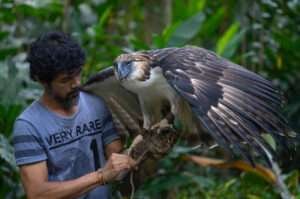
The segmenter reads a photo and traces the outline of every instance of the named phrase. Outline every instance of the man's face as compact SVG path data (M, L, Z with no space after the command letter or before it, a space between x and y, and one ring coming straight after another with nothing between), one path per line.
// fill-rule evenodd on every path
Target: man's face
M66 73L63 73L56 76L46 87L46 92L57 102L63 106L63 108L68 109L75 105L77 105L79 98L79 90L81 75L81 70L79 70L75 72L70 74Z

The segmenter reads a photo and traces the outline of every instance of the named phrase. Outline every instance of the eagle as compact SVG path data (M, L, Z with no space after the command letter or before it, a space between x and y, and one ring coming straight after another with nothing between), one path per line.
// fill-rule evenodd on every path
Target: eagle
M270 162L269 154L275 157L276 151L266 139L264 135L271 135L278 145L284 148L288 148L287 137L295 136L289 126L287 121L282 115L280 109L284 101L282 94L270 81L255 73L222 57L207 49L191 46L177 48L175 47L135 52L119 55L112 66L100 71L89 79L83 86L84 90L102 97L109 106L116 100L132 114L141 116L143 121L143 128L149 129L161 120L167 109L181 125L183 133L194 132L206 132L222 147L228 151L240 154L254 165L253 156L258 155Z

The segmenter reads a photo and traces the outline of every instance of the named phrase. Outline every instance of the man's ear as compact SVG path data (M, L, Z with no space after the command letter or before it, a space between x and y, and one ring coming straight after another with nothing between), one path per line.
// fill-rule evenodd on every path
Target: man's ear
M37 77L35 77L35 81L37 82L43 86L45 86L46 82L41 80Z
M40 84L41 84L44 89L46 89L50 87L51 82L46 82L48 81L41 80L38 78L36 78L36 81Z

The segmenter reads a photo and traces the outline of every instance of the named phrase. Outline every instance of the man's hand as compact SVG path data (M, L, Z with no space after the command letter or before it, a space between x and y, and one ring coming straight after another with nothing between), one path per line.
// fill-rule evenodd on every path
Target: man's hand
M110 157L104 167L99 170L99 178L103 177L102 178L103 183L109 183L116 180L120 174L132 169L135 168L136 164L136 161L135 161L129 156L125 154L112 153Z

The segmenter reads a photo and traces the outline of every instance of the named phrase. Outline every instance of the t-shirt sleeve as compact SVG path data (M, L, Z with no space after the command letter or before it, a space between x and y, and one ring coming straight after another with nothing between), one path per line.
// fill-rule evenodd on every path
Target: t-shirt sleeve
M113 122L112 116L110 112L106 107L105 110L104 120L103 127L103 134L102 136L104 145L106 145L117 139L121 138L120 137L117 131Z
M15 152L15 157L17 165L21 165L34 163L37 162L46 160L47 158L44 148L42 146L42 140L39 138L35 129L30 123L25 120L19 119L17 119L14 125L13 134L13 144Z

